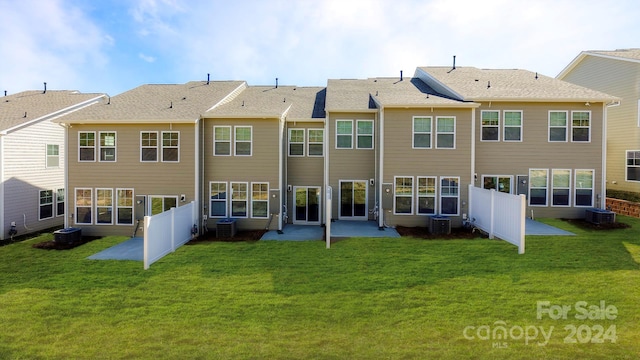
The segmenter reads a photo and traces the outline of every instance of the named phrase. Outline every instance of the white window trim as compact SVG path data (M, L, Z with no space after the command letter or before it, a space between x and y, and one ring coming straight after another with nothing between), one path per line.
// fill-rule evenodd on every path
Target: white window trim
M460 176L440 176L438 183L439 201L439 205L438 207L440 211L438 213L439 215L448 216L460 216L460 203L462 186L460 180ZM443 195L442 186L442 179L456 179L458 186L458 191L456 196L447 195ZM442 213L442 198L453 198L457 198L457 203L456 207L457 211L455 214L448 214Z
M549 176L550 172L549 169L541 168L532 168L530 169L529 170L529 179L528 183L529 183L528 191L529 197L528 202L528 206L537 207L547 207L549 203L549 199L550 195L549 190L549 185L550 181ZM537 171L539 170L544 170L546 173L546 183L545 187L546 191L545 202L544 204L531 204L531 190L535 188L532 187L532 179L531 172L533 171ZM536 187L535 189L543 189L540 187Z
M432 149L434 141L433 136L434 132L433 121L433 117L431 116L413 116L412 119L412 137L411 139L412 149L424 150L425 149ZM417 118L420 119L429 119L430 127L430 131L429 133L423 132L415 132L415 121ZM417 134L428 134L429 136L429 146L427 147L416 147L415 144L415 135Z
M45 168L60 168L60 150L61 146L58 144L54 144L49 143L45 144ZM49 147L50 146L57 146L58 151L58 155L49 155L48 151ZM49 159L54 157L57 158L58 165L54 166L49 166Z
M39 190L38 193L38 220L40 221L54 218L55 216L56 209L54 208L55 204L55 198L56 194L53 190L47 189L43 190ZM51 206L51 216L43 218L40 217L41 212L41 208L44 206ZM51 202L49 203L41 203L42 197L42 193L45 192L51 192Z
M571 169L551 169L551 173L549 179L551 184L549 193L550 199L551 199L549 203L551 207L571 207L572 203L572 173ZM565 188L566 187L556 187L554 183L554 173L558 171L564 171L569 173L569 187ZM568 190L568 205L554 205L554 190L556 189Z
M310 128L308 129L307 130L307 153L308 157L323 157L325 153L325 136L324 129L322 128ZM309 137L309 132L311 131L320 131L322 134L322 142L311 142L310 138ZM320 155L315 155L310 153L310 146L313 144L320 144L322 147L322 154Z
M565 143L569 141L569 130L570 126L569 122L570 120L569 116L569 112L565 110L549 110L548 113L548 133L547 140L548 142L557 143ZM551 123L551 113L565 113L565 116L566 122L564 127L565 131L565 140L551 140L551 129L554 128L562 128L559 126L552 126Z
M394 176L394 181L393 186L394 190L393 209L393 215L404 216L414 215L415 203L414 205L415 185L415 180L413 176ZM397 178L411 178L411 195L397 195ZM398 197L410 198L411 204L411 211L408 213L398 213L396 207L396 198Z
M213 156L232 156L233 154L233 131L232 126L222 125L215 125L217 126L213 126L213 135L212 133L213 141L213 145L212 152ZM229 138L228 142L227 140L222 141L220 140L216 140L215 136L217 127L218 128L224 128L228 129L229 133ZM229 143L229 154L216 154L216 144L217 142L224 143Z
M637 114L638 115L637 118L638 120L637 125L640 129L640 99L638 99L638 103Z
M115 198L115 211L114 216L116 225L131 226L135 224L135 192L134 188L116 188L114 196ZM131 191L131 206L119 206L119 191ZM131 209L132 216L131 219L131 223L120 223L118 213L119 209L127 209L127 208Z
M100 140L96 138L96 132L94 131L79 131L78 134L78 162L96 162L97 157L96 156L96 149L99 141ZM81 146L80 144L81 138L81 134L88 134L86 133L90 133L94 135L94 139L93 154L93 160L81 160L81 151L79 151L83 148L90 148L92 147L85 146Z
M304 128L289 128L288 135L288 156L291 157L304 157L306 154L306 132ZM292 132L295 131L302 131L302 142L293 142L291 141L292 137ZM299 154L292 154L291 151L291 145L293 144L302 145L302 154L298 155Z
M147 163L159 162L159 155L160 141L161 141L158 135L158 131L140 131L140 162ZM144 146L142 143L142 135L143 133L147 133L151 134L152 133L156 134L156 146ZM156 153L156 159L154 160L143 160L143 150L146 149L155 149Z
M55 198L55 217L57 217L64 216L66 212L66 193L65 188L58 188L60 189L56 189L54 194ZM63 205L63 212L61 213L58 212L58 206L61 202ZM58 192L62 190L63 201L59 201L58 196Z
M208 216L211 218L228 218L229 210L229 199L230 201L229 184L224 181L209 181L209 192L208 205L209 209ZM216 199L216 200L211 199L212 195L211 189L211 185L215 183L216 184L225 184L225 199L223 200ZM217 215L213 215L212 212L213 207L211 205L211 201L220 202L224 202L224 210L225 212L223 216Z
M513 194L515 189L514 188L514 176L512 175L503 175L485 174L487 175L482 175L482 189L487 189L484 187L485 179L488 178L496 178L497 182L497 186L499 186L500 180L500 179L507 178L509 179L509 185L510 189L509 194ZM494 189L499 192L501 192L498 188Z
M251 210L249 207L250 203L250 192L251 190L248 182L231 181L229 184L230 195L228 205L229 203L229 209L228 214L233 218L249 218ZM233 189L233 184L244 184L246 187L246 198L243 200L234 200L234 195L235 193ZM245 201L246 215L244 216L238 216L233 214L233 205L234 201L239 202Z
M253 155L253 126L247 125L243 125L241 126L234 126L233 131L233 140L234 138L233 147L233 152L234 156L247 157L249 157ZM236 131L237 129L241 129L243 128L247 128L250 130L251 138L249 141L245 140L238 140L236 137ZM249 150L249 154L239 154L237 153L238 149L238 143L249 143L250 145Z
M353 120L347 119L336 119L335 128L335 149L340 150L344 150L353 149L354 147L354 127ZM338 136L347 136L347 134L338 134L338 123L341 122L347 122L351 123L350 146L348 147L338 147Z
M99 131L98 134L97 145L98 149L97 154L98 152L98 162L105 162L110 163L117 162L117 132L115 131ZM102 146L101 143L101 135L104 134L108 134L113 132L114 136L114 146ZM102 151L100 151L104 148L113 148L114 150L114 160L103 160L101 159L102 155Z
M356 121L356 125L354 129L355 135L354 139L356 149L369 150L374 150L375 148L375 124L374 120L363 119L359 119L357 120ZM371 123L371 134L359 134L358 131L358 123L362 123L361 122L367 123ZM358 138L361 136L371 137L371 147L360 147L358 144Z
M437 176L417 176L416 179L415 191L416 195L416 215L421 216L430 216L438 214L438 188L439 188L438 184L438 180ZM420 179L434 179L434 189L435 193L432 195L420 195L419 190L420 184L419 186ZM419 210L420 202L418 201L422 198L433 198L434 204L434 212L429 214L425 213L420 213Z
M250 207L249 211L250 215L251 218L262 219L268 219L269 217L269 193L270 189L269 184L268 182L251 182L249 190L250 194L246 195L250 198ZM254 184L265 185L267 186L266 194L268 199L264 200L254 200L253 197L253 186ZM254 202L262 202L266 203L267 207L267 212L266 216L254 216L253 211L254 207L253 209Z
M455 150L457 145L456 138L457 138L456 133L457 135L457 123L456 116L436 116L435 127L435 135L436 149L453 150ZM439 132L438 129L438 119L442 119L443 118L447 119L452 118L454 123L454 129L452 133L448 132ZM453 147L440 147L438 144L438 135L441 134L452 134L453 136Z
M480 123L480 141L483 142L500 142L501 140L501 130L500 132L501 126L501 112L498 110L481 110ZM481 116L485 113L497 113L498 115L498 121L497 125L491 125L489 126L483 125L483 116ZM494 128L492 127L497 127L497 134L498 138L495 140L487 140L483 139L483 129L486 128L490 128L488 127Z
M172 195L148 195L147 198L148 199L147 210L148 214L152 214L153 199L156 198L162 199L162 213L169 210L164 210L165 204L165 199L170 198L175 200L176 208L180 206L179 203L178 196Z
M160 135L159 144L160 148L160 152L161 162L166 163L179 163L180 161L180 131L162 131ZM165 147L163 142L164 134L175 134L173 133L178 134L178 142L177 146L169 146ZM177 150L177 160L173 161L174 160L165 160L164 157L164 149L167 148L176 148Z
M94 193L93 188L76 187L78 188L74 188L74 212L73 216L75 224L82 225L92 225L95 217L94 210ZM78 202L77 198L77 194L78 190L85 191L87 190L91 193L89 197L91 202L90 206L78 206L77 203ZM78 222L78 208L89 208L91 213L91 221L87 223L82 222Z
M503 110L503 118L502 116L503 122L503 126L502 137L504 142L523 142L523 135L524 121L523 110ZM506 121L506 113L519 113L520 115L520 125L518 126L507 126ZM508 128L519 128L519 140L507 140L506 137L506 129Z
M573 193L574 191L574 202L577 197L575 193L580 190L589 188L578 188L577 184L578 178L577 173L580 171L587 171L591 172L592 177L591 197L591 205L580 205L574 204L574 207L581 208L591 208L595 206L595 196L596 174L595 169L575 169L573 174L574 188Z
M633 165L629 165L627 164L629 157L629 153L636 152L640 151L640 149L638 150L626 150L625 153L624 161L625 177L625 181L631 183L640 183L640 180L628 180L629 176L629 167L640 167L640 166Z
M591 134L592 124L593 120L591 111L589 110L572 110L571 113L570 123L571 129L570 133L571 137L571 142L578 143L590 143L591 141ZM582 113L580 112L585 112L589 114L589 125L588 127L580 126L574 128L588 128L588 140L586 141L574 141L573 138L573 131L574 127L573 122L573 114L576 113Z
M101 226L106 225L114 225L114 194L112 188L95 188L93 202L94 200L93 208L95 213L95 217L94 221L95 225ZM102 191L106 190L111 192L111 206L102 206L98 204L98 194L102 189ZM108 208L111 207L111 218L110 222L106 223L100 223L98 220L98 208Z

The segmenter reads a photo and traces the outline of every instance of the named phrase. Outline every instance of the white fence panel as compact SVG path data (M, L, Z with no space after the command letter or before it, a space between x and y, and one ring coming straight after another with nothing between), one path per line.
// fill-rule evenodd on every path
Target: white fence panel
M483 189L470 185L469 188L470 218L475 226L489 233L490 238L496 237L518 246L519 253L523 254L525 250L525 224L526 200L524 195L515 195L498 192L494 190L489 190Z
M186 205L171 209L162 213L152 216L145 216L144 223L144 269L148 269L150 265L171 252L173 252L192 238L192 231L193 225L197 223L196 207L194 201Z

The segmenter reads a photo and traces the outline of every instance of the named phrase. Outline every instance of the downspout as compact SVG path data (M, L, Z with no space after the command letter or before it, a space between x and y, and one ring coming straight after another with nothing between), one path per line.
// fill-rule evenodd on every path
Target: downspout
M607 142L607 107L610 106L603 103L603 110L602 133L602 142L601 149L602 147L601 172L601 185L600 204L599 208L604 209L606 208L606 174Z
M379 149L380 153L379 158L379 179L378 181L380 185L377 190L378 190L378 198L380 199L378 211L378 223L379 229L384 229L384 222L385 210L382 204L382 187L384 176L384 112L384 108L381 104L379 112L380 114L379 122L380 126L379 133L379 138L380 144Z
M64 193L65 207L64 224L64 228L69 228L70 226L69 221L71 213L71 202L69 196L69 161L70 163L69 154L69 127L65 124L59 124L64 127L64 174L63 178L65 195ZM74 202L75 204L75 197Z
M324 201L322 201L323 215L325 226L332 221L326 218L327 212L326 206L327 194L327 190L329 186L329 152L330 147L329 140L329 112L327 111L325 112L324 137L323 142L324 166L323 185L323 189L322 193Z
M284 134L284 130L285 118L287 113L290 108L290 106L283 114L279 119L279 124L278 128L279 134L279 177L280 199L279 209L278 224L278 232L281 233L284 225L283 220L284 215L283 213L283 209L286 204L285 200L287 195L286 186L284 179L288 178L285 176L284 159L284 153L285 149L284 144L285 139Z
M471 165L470 182L471 186L475 186L475 176L476 172L475 168L476 160L476 144L475 137L476 119L475 121L476 108L472 108L471 111ZM467 219L466 219L463 211L463 222L470 218L471 202L471 188L467 187L468 194L467 195L467 210L466 208Z
M199 117L194 124L194 152L196 155L194 161L194 187L195 211L196 213L194 221L194 225L196 225L197 231L195 235L201 233L201 227L198 220L199 220L201 211L200 206L200 173L201 175L200 159L201 155L198 150L200 149L200 124L201 120Z
M4 203L5 193L4 186L5 182L4 165L4 136L0 134L0 239L5 239L5 223L4 225L5 218Z
M201 164L200 175L201 173L200 182L200 186L201 190L200 197L200 206L197 208L201 211L198 216L202 216L202 220L201 224L200 235L205 233L208 215L207 208L208 202L205 197L208 192L205 188L206 184L205 179L206 174L205 163L205 139L204 141L205 133L205 120L201 117L201 144L200 158Z

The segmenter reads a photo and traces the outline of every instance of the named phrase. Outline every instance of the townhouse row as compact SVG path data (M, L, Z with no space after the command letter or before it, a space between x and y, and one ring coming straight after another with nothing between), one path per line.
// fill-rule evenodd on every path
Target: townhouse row
M52 120L65 129L64 165L66 176L62 206L66 227L80 227L87 235L135 235L144 216L151 215L194 201L202 215L200 230L213 229L220 219L235 218L238 228L283 230L287 224L321 225L332 220L377 221L379 226L426 226L430 215L447 215L455 227L467 220L469 185L527 196L528 211L539 217L583 217L586 208L603 207L605 183L604 154L608 106L619 99L609 95L523 70L488 70L469 67L419 67L412 77L328 80L326 87L250 86L244 81L201 81L169 85L144 85L113 97L102 97L97 103ZM325 218L326 190L332 188L332 219Z

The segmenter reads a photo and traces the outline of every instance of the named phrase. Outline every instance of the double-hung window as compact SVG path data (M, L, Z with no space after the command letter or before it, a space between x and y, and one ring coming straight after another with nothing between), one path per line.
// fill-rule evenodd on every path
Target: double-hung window
M142 131L140 134L140 144L141 148L140 159L141 162L158 162L158 132L152 131Z
M575 172L575 207L593 207L594 180L594 170L588 170L576 169Z
M78 132L78 138L79 142L78 143L79 147L78 152L79 156L78 160L82 162L83 161L91 162L95 161L95 132Z
M162 131L162 162L179 162L179 137L180 133L177 131Z
M323 156L324 133L324 129L308 129L308 156Z
M511 185L513 177L507 175L503 176L497 175L483 175L482 179L483 181L483 188L488 190L493 189L500 192L507 193L511 193Z
M149 196L150 200L149 199L150 205L150 211L151 215L155 215L169 210L173 208L177 207L177 203L178 201L177 196Z
M59 151L59 145L53 144L47 144L46 146L47 150L46 159L46 167L48 168L55 167L59 167L59 160L60 156Z
M63 188L61 189L57 189L56 196L56 216L61 216L65 214L65 189Z
M91 188L75 188L75 212L76 216L75 223L78 224L92 224L92 216L93 196L93 192Z
M394 182L394 194L395 198L394 205L394 214L412 214L413 212L412 205L413 207L413 177L401 176L396 176Z
M500 127L500 112L492 110L482 110L481 113L481 141L499 141Z
M214 126L213 152L215 156L231 156L231 126Z
M548 175L548 169L529 169L529 184L530 188L529 195L529 205L536 206L547 206Z
M459 197L460 199L459 189L460 177L441 177L440 182L440 214L445 215L459 215Z
M455 117L436 117L436 148L441 149L455 149L455 132L456 130Z
M305 129L289 129L289 156L304 156L305 142Z
M417 179L417 213L420 215L428 215L436 213L436 177L421 177L420 175Z
M268 183L251 183L251 218L268 218L269 187Z
M549 137L548 142L567 142L568 122L568 115L567 111L549 111L549 130L548 135Z
M572 111L572 142L590 142L590 111Z
M116 208L116 224L121 225L129 225L133 224L133 217L134 211L133 207L134 201L134 189L116 189L117 197Z
M108 225L113 224L113 189L96 188L96 224Z
M49 219L53 217L53 204L54 200L53 195L53 190L39 190L39 220Z
M336 120L336 149L349 149L353 148L352 142L353 138L353 120Z
M413 146L411 146L415 149L431 149L432 121L432 117L413 117L413 126L412 130Z
M571 178L571 170L565 169L552 169L552 200L551 202L552 206L570 206Z
M235 136L235 156L251 156L252 152L252 126L237 126L234 128Z
M100 156L99 161L104 162L112 162L116 161L116 132L99 132L99 152Z
M640 150L630 150L626 152L626 181L640 181Z
M522 111L508 111L504 110L504 116L503 141L522 141Z
M227 217L227 182L210 182L210 202L209 217Z
M373 120L356 120L356 140L357 138L356 147L358 149L373 149L373 142L374 124Z
M248 184L245 182L231 182L231 216L233 217L246 218L248 215Z

